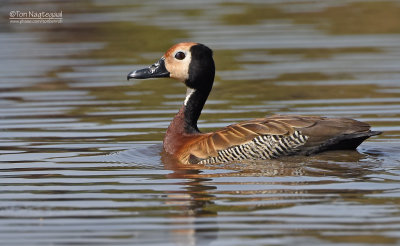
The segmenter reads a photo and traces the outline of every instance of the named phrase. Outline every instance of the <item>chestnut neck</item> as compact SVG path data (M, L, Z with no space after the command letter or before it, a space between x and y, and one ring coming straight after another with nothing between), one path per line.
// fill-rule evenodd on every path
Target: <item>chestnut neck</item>
M194 89L188 89L186 98L184 103L172 121L167 131L167 135L176 133L180 135L185 135L196 134L201 133L197 126L197 123L209 94L209 91L198 90Z
M173 154L180 150L187 139L194 135L201 134L197 126L197 122L208 96L209 92L195 91L190 94L187 97L184 104L182 106L179 111L171 122L166 132L163 143L164 148L168 153Z

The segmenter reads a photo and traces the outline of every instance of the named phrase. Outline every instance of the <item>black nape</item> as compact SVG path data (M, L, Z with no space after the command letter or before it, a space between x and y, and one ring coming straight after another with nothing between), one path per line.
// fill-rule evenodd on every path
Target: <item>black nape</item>
M188 133L196 133L200 132L197 126L197 122L200 116L202 110L210 92L212 88L214 80L215 72L215 66L214 61L212 56L213 54L211 49L201 44L193 45L190 50L191 54L191 61L189 65L189 78L185 82L186 86L195 90L193 92L187 100L185 107L184 118L185 116L185 131Z
M213 58L213 53L211 49L206 46L201 44L197 44L190 48L191 56L191 61L189 65L189 78L184 82L188 87L206 92L210 92L213 85L215 73L215 66Z

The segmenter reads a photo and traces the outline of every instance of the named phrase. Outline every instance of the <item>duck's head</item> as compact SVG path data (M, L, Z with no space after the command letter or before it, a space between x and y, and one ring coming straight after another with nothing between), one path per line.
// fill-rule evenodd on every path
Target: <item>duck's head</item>
M168 77L176 79L184 83L188 88L203 91L210 91L213 83L215 72L215 67L211 49L204 45L197 43L188 42L184 43L178 43L170 48L159 61L147 68L142 69L130 72L127 77L127 79L143 79Z

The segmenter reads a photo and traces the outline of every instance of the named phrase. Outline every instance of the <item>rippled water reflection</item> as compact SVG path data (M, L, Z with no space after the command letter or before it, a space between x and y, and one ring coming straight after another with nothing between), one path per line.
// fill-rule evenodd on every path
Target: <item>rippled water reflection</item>
M5 21L0 26L0 164L0 229L1 245L221 245L400 244L400 74L399 70L400 40L400 5L395 1L344 1L326 2L296 1L248 1L244 3L225 1L115 1L87 1L78 2L16 1L4 3L0 10ZM218 70L214 89L202 115L199 127L206 132L242 120L273 114L308 114L350 117L366 121L385 133L366 142L356 151L331 152L309 157L292 157L274 161L202 166L180 166L161 154L161 141L166 128L182 102L185 90L181 84L169 80L125 81L128 71L154 63L172 43L187 40L205 43L213 48ZM63 11L63 24L8 24L9 12L16 10Z

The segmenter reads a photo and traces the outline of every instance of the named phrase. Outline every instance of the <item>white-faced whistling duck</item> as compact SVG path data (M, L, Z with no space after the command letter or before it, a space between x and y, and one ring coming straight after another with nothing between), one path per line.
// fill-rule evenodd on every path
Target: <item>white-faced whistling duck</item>
M197 122L213 85L215 70L212 50L204 45L190 42L177 44L170 48L159 61L149 67L128 73L127 79L141 79L169 77L183 82L187 88L186 97L181 108L168 127L163 143L164 150L183 164L204 164L252 160L260 160L276 158L289 155L309 155L329 150L336 150L355 149L367 138L382 133L377 131L370 131L370 124L346 118L329 118L314 116L286 115L276 115L264 118L260 118L231 125L216 131L207 133L200 132L197 126Z

